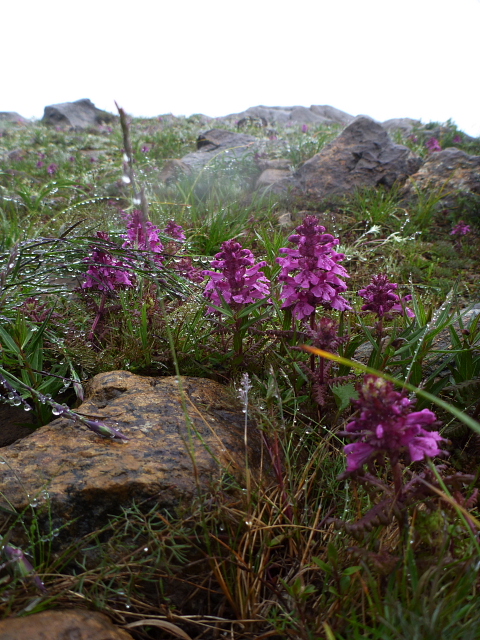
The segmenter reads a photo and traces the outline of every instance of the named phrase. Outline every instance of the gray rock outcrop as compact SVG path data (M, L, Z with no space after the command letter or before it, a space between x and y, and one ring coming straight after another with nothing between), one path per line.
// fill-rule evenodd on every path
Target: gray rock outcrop
M253 136L241 133L233 133L229 131L221 129L212 129L200 135L197 141L197 150L186 155L181 158L181 162L188 166L193 170L199 170L215 159L227 161L237 161L242 159L248 154L252 154L255 145L259 143L259 139Z
M360 188L383 186L390 188L396 183L402 183L420 168L422 160L407 147L394 144L382 126L373 120L363 116L354 120L340 135L317 154L302 165L291 178L281 180L273 185L273 189L278 193L290 191L292 195L322 200L351 193Z
M113 122L116 117L112 114L96 108L94 104L88 99L82 99L77 101L46 106L44 110L44 114L42 122L52 125L63 127L71 127L77 129L84 129Z
M338 109L325 105L313 105L309 108L301 106L283 107L269 107L261 105L262 106L251 107L242 112L225 116L225 119L234 119L238 121L245 118L251 118L264 119L269 125L284 124L290 123L295 124L336 124L345 125L350 123L355 117Z
M6 122L20 124L24 124L28 121L26 119L16 112L0 112L0 123L2 122Z

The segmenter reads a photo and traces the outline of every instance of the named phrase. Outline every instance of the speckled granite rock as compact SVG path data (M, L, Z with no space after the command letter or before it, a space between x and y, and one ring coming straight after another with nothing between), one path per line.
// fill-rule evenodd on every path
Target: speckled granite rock
M43 503L48 503L54 527L75 519L75 535L83 535L102 525L109 514L118 513L120 508L149 499L161 506L173 509L180 503L190 500L197 491L197 483L203 489L207 488L226 471L241 479L244 468L244 416L228 388L210 380L198 378L181 378L179 383L175 377L141 377L125 371L116 371L97 375L87 386L87 399L78 410L82 414L103 419L130 438L126 443L102 438L62 417L41 428L22 440L2 449L4 463L0 467L1 504L6 501L20 512L33 502L41 515ZM252 424L249 431L250 445L250 467L255 468L259 446L256 430Z
M95 612L74 609L58 611L46 611L26 617L5 619L0 621L0 640L132 640L132 636L122 629L115 627L105 615Z
M402 191L403 198L407 201L415 201L418 197L418 191L428 190L442 196L437 208L454 207L459 196L480 196L480 156L472 156L453 146L442 151L433 153L428 158L423 166L407 180Z

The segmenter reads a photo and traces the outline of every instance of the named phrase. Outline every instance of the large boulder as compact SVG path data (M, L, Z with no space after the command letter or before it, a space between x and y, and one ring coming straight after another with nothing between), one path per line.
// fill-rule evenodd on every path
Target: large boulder
M110 621L108 617L100 613L76 609L68 610L46 611L25 617L0 620L0 640L132 640L132 636L122 629L115 627Z
M477 217L479 215L478 208L480 193L480 156L472 156L454 147L450 147L442 151L431 153L419 171L410 176L403 188L402 193L404 200L408 202L413 202L417 200L419 192L429 191L432 195L437 194L438 200L437 208L453 208L457 206L459 198L476 200Z
M44 109L44 115L41 122L62 127L71 127L77 129L84 129L94 127L103 124L107 124L113 122L116 117L112 114L99 109L88 99L82 99L77 101L46 106Z
M179 504L187 503L201 490L207 490L226 473L241 481L245 468L244 424L245 418L234 397L227 388L209 379L165 377L141 377L125 371L115 371L96 375L87 387L87 400L77 409L81 414L106 421L131 439L124 442L102 438L62 417L39 429L26 438L2 449L2 465L0 469L1 503L20 512L34 505L41 521L44 506L47 527L56 528L76 519L71 532L82 536L105 523L108 515L118 513L123 508L149 499L173 512ZM254 470L258 462L259 436L254 426L250 424L248 433L250 450L249 457L250 468ZM22 544L22 540L13 538L13 543ZM7 517L1 511L0 518Z
M362 116L353 121L340 135L317 154L302 165L291 178L281 180L273 186L277 192L289 191L295 196L312 198L316 200L324 200L330 197L352 193L359 188L382 186L390 188L396 183L402 183L420 168L422 160L407 147L394 144L382 126L370 118Z

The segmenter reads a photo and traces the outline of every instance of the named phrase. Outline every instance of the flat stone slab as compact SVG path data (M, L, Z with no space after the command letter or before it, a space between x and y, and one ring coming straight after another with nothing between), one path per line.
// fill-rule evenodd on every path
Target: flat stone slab
M71 609L73 610L46 611L26 617L5 619L0 621L0 640L132 640L132 636L125 631L114 626L106 615L96 612Z
M1 451L0 480L1 504L20 512L32 505L40 513L43 507L50 509L53 526L61 526L75 518L75 535L84 535L106 522L108 515L119 513L121 508L150 499L160 506L173 510L180 504L190 501L198 492L207 490L227 472L242 481L245 468L244 416L230 389L208 379L187 377L140 377L124 370L96 375L87 386L87 400L76 410L92 419L101 419L131 439L125 442L100 437L85 427L74 425L71 420L61 417ZM258 468L259 437L254 425L249 425L249 464L252 469ZM7 517L0 511L0 519Z

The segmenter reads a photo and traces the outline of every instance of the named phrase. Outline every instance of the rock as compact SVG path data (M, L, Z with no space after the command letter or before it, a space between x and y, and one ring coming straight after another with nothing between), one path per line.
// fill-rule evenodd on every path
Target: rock
M293 176L293 180L289 179L277 183L276 188L292 189L294 194L322 200L332 196L336 196L352 193L358 188L381 186L391 187L396 183L401 183L418 170L422 163L421 158L412 153L407 147L394 144L380 124L367 117L358 117L340 135L317 154L302 165Z
M31 412L27 412L21 407L10 406L10 404L0 403L0 448L12 444L16 441L25 437L31 434L34 427L33 425Z
M175 159L167 160L162 169L158 177L160 181L167 184L173 182L177 181L180 177L191 174L192 170L190 166L183 161Z
M20 618L9 618L0 621L0 640L132 640L132 636L122 629L115 627L106 615L96 612L77 609L59 610L47 611Z
M310 110L315 114L323 117L333 122L344 126L350 124L356 117L345 112L330 106L326 105L311 105Z
M288 169L270 168L266 168L261 174L257 180L255 185L255 189L260 190L260 189L264 190L274 184L284 179L288 179L291 175L291 171Z
M96 375L86 388L87 398L77 411L92 418L104 419L131 439L125 442L102 438L83 427L74 426L70 420L60 417L22 440L1 450L4 463L0 468L1 501L21 512L33 501L37 504L36 515L41 521L45 505L45 527L56 528L78 517L71 530L79 537L105 524L108 515L118 513L124 507L150 499L173 512L177 505L190 501L199 489L206 490L226 472L241 480L245 468L244 449L244 416L227 388L209 379L184 377L179 385L176 377L141 377L125 371L116 371ZM254 425L249 426L250 468L258 468L259 437ZM48 524L48 509L52 515Z
M52 125L64 127L71 127L77 129L83 129L113 122L116 119L114 115L102 110L96 108L94 104L88 99L83 99L73 102L51 105L45 107L42 122Z
M0 112L0 122L6 122L18 124L24 124L28 122L27 119L26 119L16 112Z
M235 133L221 129L212 129L198 136L197 145L197 151L185 155L180 161L195 170L199 170L215 158L222 160L240 160L253 151L255 144L259 142L259 139L250 135L239 133Z
M405 135L411 134L414 129L422 126L420 121L408 118L393 118L395 119L390 119L381 123L382 127L389 132L397 131L399 130Z
M431 153L419 171L410 176L403 188L401 194L405 202L414 203L418 197L417 191L426 191L439 194L440 199L436 208L455 208L459 197L480 196L480 156L472 156L454 147L450 147L442 151Z
M351 115L329 106L312 105L309 109L303 106L281 107L272 107L260 106L252 107L242 112L229 115L219 120L235 119L237 122L247 118L260 119L271 125L280 124L339 124L346 125L354 119Z

